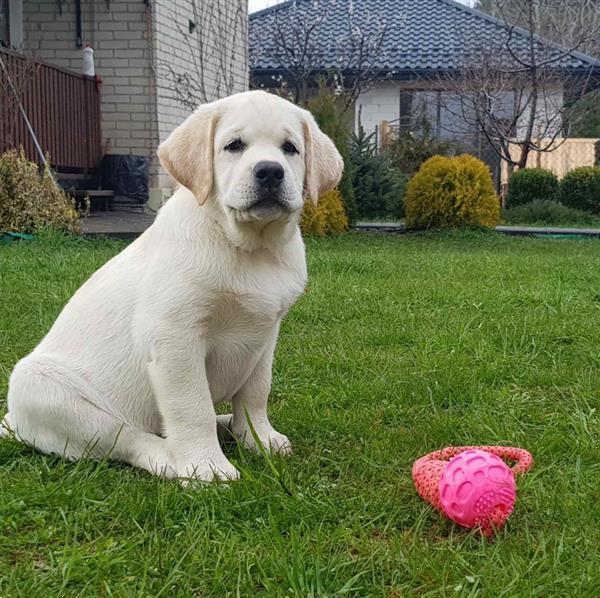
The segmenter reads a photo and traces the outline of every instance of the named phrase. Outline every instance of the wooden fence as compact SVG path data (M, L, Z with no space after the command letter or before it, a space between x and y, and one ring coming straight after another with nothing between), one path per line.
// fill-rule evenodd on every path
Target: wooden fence
M569 138L556 140L556 149L550 152L531 152L528 157L527 168L544 168L552 171L560 178L575 168L582 166L591 166L600 165L600 138ZM508 163L502 160L499 165L496 159L494 168L490 159L496 155L492 152L480 152L474 152L491 167L496 181L503 193L506 188L510 174ZM377 142L380 150L385 150L396 134L397 126L386 121L381 121L377 129ZM513 145L510 150L512 158L518 161L520 150L519 145ZM542 140L541 144L546 146L546 142Z
M554 150L550 152L530 152L527 163L527 168L544 168L552 171L560 178L564 177L568 172L581 166L594 166L600 164L600 138L568 138L558 141ZM507 184L510 173L507 162L502 162L501 181L503 186ZM511 146L511 157L518 161L520 146Z
M48 155L53 166L59 168L83 170L97 168L102 157L101 120L99 84L95 78L85 76L5 50L0 50L0 57L8 72L8 77L0 64L0 152L13 147L23 147L28 158L39 163L40 158L29 130L19 108L8 78L12 81L43 152Z

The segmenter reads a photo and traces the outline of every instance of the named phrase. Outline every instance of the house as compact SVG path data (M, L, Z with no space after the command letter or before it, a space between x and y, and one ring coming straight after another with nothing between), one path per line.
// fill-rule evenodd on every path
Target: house
M548 126L542 134L554 134L567 96L575 88L600 87L600 61L575 51L570 52L488 15L451 0L292 0L250 15L250 64L253 82L258 86L270 88L285 86L293 91L302 86L313 86L320 75L333 73L352 87L354 79L366 74L372 79L356 96L353 107L355 128L361 126L368 132L379 132L380 123L386 121L401 129L412 130L417 121L425 121L437 137L456 138L476 137L479 133L457 105L457 74L465 72L469 59L479 67L494 58L495 51L510 38L511 51L517 54L529 52L529 44L532 39L538 52L543 49L544 63L552 64L551 82L546 82L543 104L539 102L538 110L544 109L553 130ZM515 119L514 130L527 126L529 113L525 101L519 113L515 114L519 82L511 86L507 85L493 108L498 121ZM569 90L565 89L565 73L569 74Z
M155 149L197 104L248 89L247 42L247 0L84 0L0 0L0 56L6 69L0 69L0 148L23 144L30 158L40 160L33 137L6 78L11 75L32 130L43 152L49 154L52 165L67 178L103 172L102 184L116 185L116 194L127 194L144 203L150 195L153 205L158 205L171 186L170 177L159 167Z

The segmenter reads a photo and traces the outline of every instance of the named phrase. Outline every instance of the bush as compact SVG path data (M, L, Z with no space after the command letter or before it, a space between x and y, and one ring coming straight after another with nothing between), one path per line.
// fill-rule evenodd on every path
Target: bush
M481 161L469 154L454 157L435 156L424 163L408 184L405 196L406 225L410 228L426 229L433 228L449 228L465 226L495 227L499 222L500 207L489 168Z
M410 177L406 175L394 170L395 184L395 192L388 195L386 203L386 215L397 220L404 218L405 215L404 200L405 191Z
M304 207L301 219L300 227L304 235L310 235L323 236L329 234L341 233L347 230L348 226L348 219L345 213L341 195L337 188L324 194L320 199L316 208L310 200L307 201Z
M423 117L416 120L415 131L403 132L391 140L386 150L394 168L408 176L412 176L421 166L425 162L432 157L438 155L454 155L458 154L456 144L449 141L440 139L433 134L430 123Z
M600 137L600 90L596 90L589 92L579 99L569 110L568 120L573 124L570 137L595 138Z
M579 210L583 210L600 215L600 167L580 167L569 172L563 179L560 184L560 200L565 205Z
M548 170L536 168L518 170L512 173L509 180L508 190L506 198L506 208L512 208L521 205L527 204L535 200L542 200L553 201L558 198L558 180L555 174Z
M506 222L510 224L551 225L594 225L598 224L598 218L589 213L568 207L559 202L550 200L534 200L533 202L505 210L503 215Z
M51 228L62 232L81 233L79 216L73 200L61 189L57 186L48 170L44 170L41 176L37 164L27 160L23 151L12 150L0 155L0 231L5 232L35 233L45 228Z
M387 155L377 152L373 134L367 136L362 129L358 135L351 135L350 154L352 165L352 180L356 199L358 216L364 218L371 218L392 216L398 218L403 216L403 194L406 183L406 177L394 169Z
M344 207L348 220L352 223L356 221L357 213L356 200L352 180L352 164L349 151L349 125L345 122L343 114L338 104L338 100L332 91L321 85L318 94L308 102L308 108L315 118L322 131L332 139L344 161L344 171L339 185Z

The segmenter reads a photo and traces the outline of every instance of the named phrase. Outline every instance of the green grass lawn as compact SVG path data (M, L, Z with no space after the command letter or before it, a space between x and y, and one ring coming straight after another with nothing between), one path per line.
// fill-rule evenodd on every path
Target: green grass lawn
M308 242L310 289L285 320L278 347L271 403L272 422L293 440L295 456L270 462L233 446L227 453L244 475L240 482L191 490L115 463L81 462L75 464L39 454L11 440L0 440L0 596L271 596L599 596L600 576L600 242L592 240L549 240L503 237L492 232L393 236L357 235ZM92 272L123 247L122 242L45 240L0 246L0 412L3 408L10 368L41 339L70 295ZM411 462L426 452L452 444L506 444L527 447L537 459L534 470L518 481L519 501L507 526L493 541L455 527L417 497L410 476Z

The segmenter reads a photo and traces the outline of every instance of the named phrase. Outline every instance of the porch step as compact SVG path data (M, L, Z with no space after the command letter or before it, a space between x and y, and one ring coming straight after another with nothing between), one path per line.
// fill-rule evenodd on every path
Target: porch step
M119 195L115 195L112 202L112 206L116 209L120 209L135 210L144 211L144 204L134 199Z
M56 178L60 181L84 181L89 179L91 177L87 174L83 173L72 173L56 172L55 174Z

